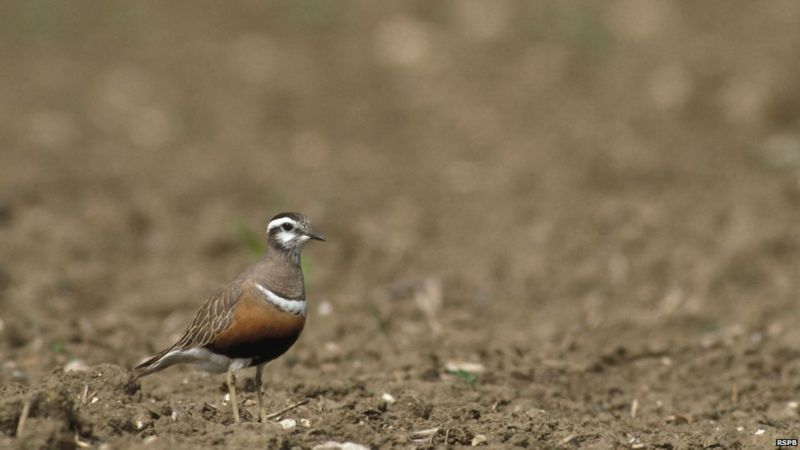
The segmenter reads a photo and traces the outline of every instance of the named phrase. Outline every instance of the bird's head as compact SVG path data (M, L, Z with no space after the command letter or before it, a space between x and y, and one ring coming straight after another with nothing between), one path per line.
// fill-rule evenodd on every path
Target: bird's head
M267 241L270 246L285 251L299 251L308 241L313 240L326 241L325 237L312 229L310 219L302 214L293 212L286 212L274 216L269 222L267 228Z

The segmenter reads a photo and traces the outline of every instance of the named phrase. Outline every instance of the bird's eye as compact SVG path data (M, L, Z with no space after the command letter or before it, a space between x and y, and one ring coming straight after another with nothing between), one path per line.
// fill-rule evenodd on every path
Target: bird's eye
M285 231L291 231L294 229L293 225L289 223L284 223L281 228Z

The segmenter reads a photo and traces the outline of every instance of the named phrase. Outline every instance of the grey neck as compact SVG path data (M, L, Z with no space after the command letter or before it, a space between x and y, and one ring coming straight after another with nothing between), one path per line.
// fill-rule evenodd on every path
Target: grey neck
M287 299L305 299L304 282L299 249L286 249L270 246L263 258L248 271L247 278L258 283L280 296Z
M266 257L274 256L275 258L280 260L287 264L295 265L300 267L301 263L301 257L299 248L289 248L289 249L277 246L275 246L268 249Z

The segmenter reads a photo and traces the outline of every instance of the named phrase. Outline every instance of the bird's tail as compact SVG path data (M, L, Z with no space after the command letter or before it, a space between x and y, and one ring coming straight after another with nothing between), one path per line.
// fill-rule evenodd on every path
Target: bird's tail
M135 381L142 377L161 370L172 364L164 364L163 358L174 348L169 346L168 348L154 355L138 364L132 369L134 374L133 381Z

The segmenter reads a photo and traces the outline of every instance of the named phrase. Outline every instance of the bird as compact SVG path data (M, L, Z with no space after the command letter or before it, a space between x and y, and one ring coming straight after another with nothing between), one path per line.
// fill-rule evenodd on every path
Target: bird
M255 367L255 387L260 420L266 423L267 417L262 398L262 373L265 364L284 354L298 339L305 325L307 312L303 274L300 255L302 248L311 240L326 241L325 237L312 229L310 218L295 212L286 212L274 216L267 224L266 235L267 246L262 258L239 274L236 278L207 298L177 342L133 367L133 381L179 363L193 363L205 371L217 373L227 372L226 380L235 422L241 422L236 394L236 373L243 368Z

